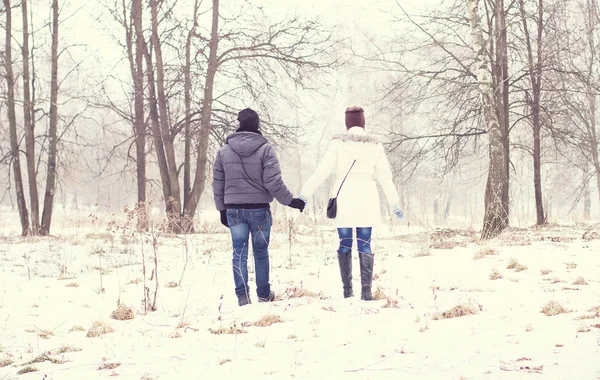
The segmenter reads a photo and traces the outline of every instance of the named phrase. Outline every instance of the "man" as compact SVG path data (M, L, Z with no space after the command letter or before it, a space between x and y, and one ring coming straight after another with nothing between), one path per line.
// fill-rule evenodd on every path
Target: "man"
M259 129L259 115L253 110L248 108L238 112L239 129L227 137L225 145L217 152L213 173L213 190L216 207L220 212L221 223L230 229L233 248L233 273L236 293L239 306L250 304L247 267L249 238L251 236L254 257L258 302L272 302L275 298L275 293L270 289L269 276L269 262L268 249L272 218L269 204L275 199L284 205L303 211L305 205L304 201L294 197L288 189L282 179L279 162L274 149L262 135Z

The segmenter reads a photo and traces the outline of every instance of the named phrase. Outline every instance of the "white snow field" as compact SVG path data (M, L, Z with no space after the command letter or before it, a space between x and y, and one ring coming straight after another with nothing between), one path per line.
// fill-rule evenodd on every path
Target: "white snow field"
M142 235L131 229L106 229L123 223L121 216L77 217L55 223L52 238L18 237L18 223L4 214L0 226L0 379L95 379L116 377L120 379L564 379L600 379L600 224L574 224L536 229L510 229L491 241L481 242L475 230L424 229L398 225L374 232L373 247L376 257L373 289L380 300L369 302L343 298L336 257L337 237L332 226L298 225L277 215L270 248L272 289L279 295L274 303L257 303L255 284L251 281L252 305L239 308L233 290L230 240L226 229L215 223L203 223L197 235L177 236L160 233ZM158 291L155 311L144 312L142 248L146 259L146 281L151 299L155 290L153 235L157 238ZM355 295L360 293L357 251L353 253ZM118 320L111 318L119 303L123 306L116 317L133 319Z

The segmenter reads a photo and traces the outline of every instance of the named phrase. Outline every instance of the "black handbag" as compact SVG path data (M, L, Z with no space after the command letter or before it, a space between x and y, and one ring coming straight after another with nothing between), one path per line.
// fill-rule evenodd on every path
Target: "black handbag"
M327 218L331 219L335 219L337 214L337 198L339 195L341 189L347 177L350 172L356 161L357 160L354 160L350 168L344 178L339 188L335 197L329 199L327 207Z

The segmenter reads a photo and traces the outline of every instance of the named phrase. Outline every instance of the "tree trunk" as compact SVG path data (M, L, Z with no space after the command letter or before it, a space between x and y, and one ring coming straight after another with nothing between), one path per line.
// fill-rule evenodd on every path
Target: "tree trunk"
M58 0L52 0L52 12L53 16L52 27L51 61L50 117L48 134L49 142L48 151L47 174L46 189L44 199L44 205L40 230L40 234L45 235L49 235L53 209L53 203L56 185L57 169L57 147L58 99L58 39L59 17Z
M531 109L531 114L533 133L533 153L534 175L534 187L536 210L536 225L542 225L546 224L546 217L544 213L541 178L541 120L540 116L541 96L542 66L542 48L543 26L543 0L538 0L537 38L536 37L537 53L536 62L534 62L533 51L525 10L524 1L519 0L520 11L527 51L529 72L532 91L532 95L531 99L527 99Z
M488 54L481 27L477 0L467 0L468 16L470 21L474 52L478 68L477 76L483 109L484 119L487 125L489 140L489 164L488 177L485 195L485 208L482 235L483 239L491 238L497 235L508 226L508 205L504 202L508 179L506 175L507 171L504 143L502 132L496 112L497 108L495 102L494 90L491 81L489 66Z
M133 23L125 26L126 30L127 46L134 91L134 107L133 130L135 139L136 155L137 193L138 193L136 214L138 219L137 228L141 231L147 230L149 225L148 214L146 202L146 158L145 154L146 138L146 130L144 116L144 79L143 64L144 44L143 37L134 30L142 30L142 4L141 0L133 0L131 6L131 16ZM124 14L127 8L125 2L123 2ZM134 34L135 36L135 55L133 50L134 43ZM123 18L127 20L125 13Z
M544 212L541 179L541 140L540 133L541 127L540 122L539 95L536 100L536 97L534 93L533 108L533 153L534 175L534 186L536 210L536 225L542 225L546 224L546 218Z
M214 81L219 63L217 57L217 53L219 42L218 26L219 16L219 0L213 0L211 37L209 44L209 54L208 67L206 75L202 108L201 120L197 156L197 166L195 175L194 184L190 197L188 206L184 211L185 218L192 219L194 215L202 193L204 189L206 178L206 174L208 143L212 126L211 125L213 94Z
M16 199L22 230L22 235L25 236L30 233L28 212L24 192L20 163L20 154L16 121L15 90L15 82L12 64L12 13L10 0L3 0L6 15L5 36L5 49L4 58L7 87L7 102L12 164L16 191Z
M584 220L591 220L591 193L589 180L588 173L588 164L584 165L583 176L583 216Z
M28 25L29 27L28 16L28 4L27 0L22 0L23 38L22 50L23 66L23 107L26 153L27 173L29 188L31 219L31 235L38 235L40 226L39 209L39 201L37 185L37 176L36 169L34 132L32 123L33 113L33 109L30 90L31 86L30 81L29 36Z
M185 212L188 208L192 189L191 186L191 143L192 139L191 126L192 121L191 100L192 87L191 72L191 50L192 40L196 33L197 25L197 18L199 7L199 0L195 0L193 13L192 26L187 37L185 49L184 87L185 116L184 137L184 204L183 202L184 215L182 223L184 232L190 232L194 229L192 221Z
M148 85L149 103L149 109L151 125L151 130L155 146L155 150L157 158L157 162L161 179L163 194L165 201L165 210L168 215L173 215L172 202L169 202L171 191L170 179L168 173L168 167L159 122L158 110L156 97L154 68L152 58L149 52L148 47L144 38L141 22L135 24L136 41L141 42L141 46L146 63L146 73Z
M498 114L502 135L505 153L506 187L503 191L503 204L510 205L509 193L510 175L510 142L509 103L509 94L510 90L509 83L508 58L507 30L506 23L507 12L504 4L504 0L496 0L496 42L497 76L499 80L497 84L499 89L499 102L495 105L499 111ZM509 218L510 207L506 208L507 218Z
M588 95L589 109L590 116L589 125L589 132L590 141L588 142L590 149L590 154L592 158L592 162L595 175L598 192L599 200L600 205L600 158L599 156L600 152L597 132L596 129L596 119L595 115L597 108L596 101L596 97L591 88Z
M170 188L170 198L165 200L171 204L169 213L170 227L176 232L180 231L181 201L180 188L178 180L178 169L176 163L174 145L172 135L170 128L169 117L164 85L164 67L162 55L161 45L158 32L158 7L157 0L150 0L151 13L152 35L151 39L156 61L156 95L158 103L159 117L159 123L167 164Z

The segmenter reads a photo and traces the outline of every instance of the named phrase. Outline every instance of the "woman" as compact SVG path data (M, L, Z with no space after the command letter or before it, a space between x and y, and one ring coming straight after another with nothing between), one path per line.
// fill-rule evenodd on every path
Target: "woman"
M366 133L364 111L359 107L348 107L345 114L346 133L335 134L324 157L313 174L303 187L299 198L306 202L330 174L335 170L336 180L331 191L331 197L335 197L338 191L337 204L337 215L334 220L339 234L340 245L337 254L343 286L344 298L353 297L352 280L352 258L351 253L353 238L353 229L356 228L356 236L361 278L361 300L372 300L371 286L372 282L374 257L370 247L372 228L381 223L380 204L377 182L379 182L385 194L388 204L399 221L405 218L399 206L399 198L383 146L377 137Z

